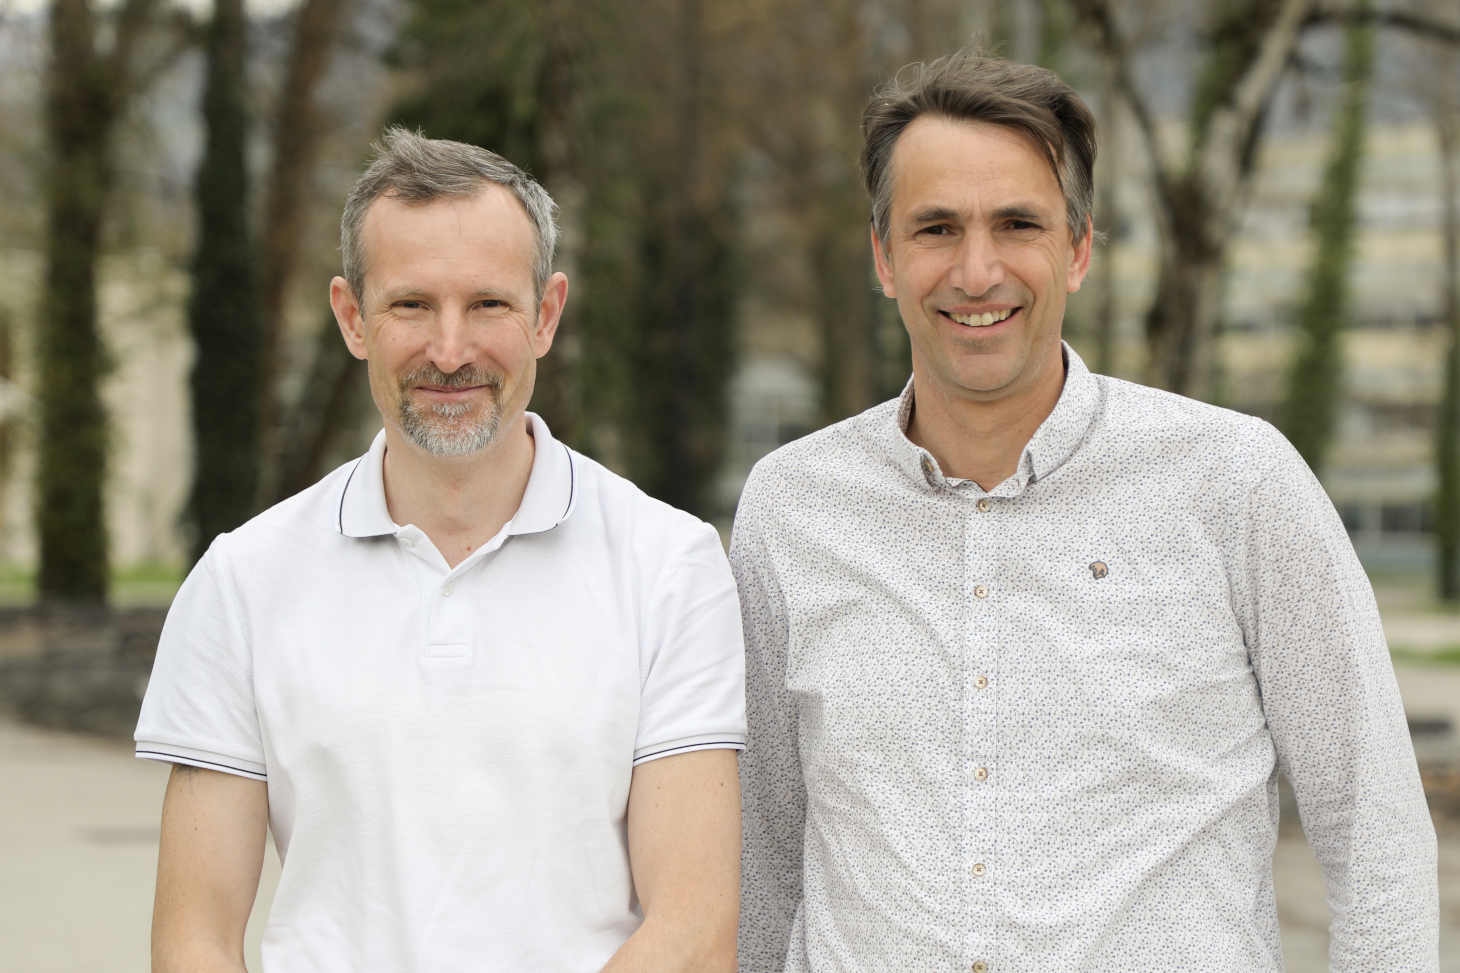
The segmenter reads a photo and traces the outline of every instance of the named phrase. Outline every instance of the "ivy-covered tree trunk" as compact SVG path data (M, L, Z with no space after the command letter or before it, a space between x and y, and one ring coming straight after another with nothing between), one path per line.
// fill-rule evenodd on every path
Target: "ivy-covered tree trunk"
M1443 306L1450 343L1447 357L1445 386L1437 428L1436 461L1439 481L1435 517L1438 540L1438 577L1440 594L1447 601L1460 601L1460 198L1460 120L1457 116L1457 105L1449 88L1445 88L1434 106L1440 151L1442 204L1442 226L1445 264ZM1453 66L1446 76L1453 77Z
M239 527L254 511L259 471L259 395L262 341L259 295L250 222L246 146L248 124L245 97L246 28L242 0L216 0L208 40L208 70L203 105L207 141L194 186L198 225L188 323L197 350L190 381L195 450L193 482L187 511L195 534L192 555L196 561L218 534Z
M46 76L45 124L50 154L45 190L47 245L40 333L38 342L40 426L37 515L40 554L38 593L43 601L104 603L108 577L108 549L103 504L107 451L107 425L99 388L105 360L97 323L96 265L106 204L111 184L111 136L129 88L132 46L150 11L150 0L128 0L114 16L111 51L104 57L96 50L97 20L87 0L54 0L49 19L50 60Z
M1348 27L1342 103L1335 115L1330 155L1319 191L1310 211L1310 223L1316 247L1308 278L1308 291L1298 317L1299 343L1292 365L1287 394L1279 415L1279 426L1314 471L1320 474L1332 440L1342 394L1344 366L1341 338L1349 311L1349 278L1355 245L1357 199L1366 125L1367 95L1374 64L1373 28L1363 24Z
M665 94L672 107L672 128L665 141L668 164L660 168L657 186L646 182L643 191L648 219L640 226L644 273L639 279L640 339L632 362L630 429L636 431L637 448L630 452L631 473L642 490L670 504L705 517L715 513L708 486L721 461L724 440L726 384L734 366L732 262L728 228L734 225L732 211L706 179L704 45L701 0L677 0L673 89Z

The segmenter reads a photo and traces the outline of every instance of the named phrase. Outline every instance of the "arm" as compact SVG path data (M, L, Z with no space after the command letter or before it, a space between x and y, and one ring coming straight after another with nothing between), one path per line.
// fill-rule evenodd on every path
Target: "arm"
M1284 442L1277 464L1247 497L1246 637L1268 724L1281 766L1293 784L1305 830L1324 873L1332 913L1330 961L1336 973L1375 969L1428 973L1437 970L1438 900L1436 882L1436 843L1372 590L1332 505L1302 461Z
M736 750L717 749L695 751L649 761L634 768L628 805L628 841L633 880L646 919L604 968L604 973L666 973L670 971L730 973L735 970L735 941L739 910L740 821Z
M786 662L789 646L789 628L786 608L771 555L763 545L756 529L753 494L743 498L730 551L731 568L737 580L746 648L747 749L740 763L743 805L742 914L739 942L740 961L746 970L780 970L785 965L793 921L802 901L806 792L799 756L795 702L786 688Z
M257 891L263 860L268 812L267 784L231 774L174 764L165 795L152 933L152 968L155 973L240 973L244 971L243 944L247 922Z

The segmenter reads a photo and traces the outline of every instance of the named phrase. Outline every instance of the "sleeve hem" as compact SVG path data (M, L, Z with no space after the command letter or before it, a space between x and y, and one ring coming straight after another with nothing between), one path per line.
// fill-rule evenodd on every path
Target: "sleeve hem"
M634 756L633 767L652 760L697 750L716 749L726 749L741 750L745 749L745 735L741 733L722 733L718 734L705 734L642 747L636 750Z
M136 747L136 756L140 759L152 760L157 762L181 764L222 772L267 782L267 774L264 765L230 756L173 745L138 740Z

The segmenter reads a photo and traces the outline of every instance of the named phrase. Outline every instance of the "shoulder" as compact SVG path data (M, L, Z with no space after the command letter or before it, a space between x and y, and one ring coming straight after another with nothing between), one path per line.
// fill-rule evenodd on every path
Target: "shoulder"
M338 524L340 502L347 484L364 456L351 460L332 471L310 487L270 507L232 531L218 536L209 549L210 560L226 562L260 556L295 556L302 550L314 550L341 536Z
M844 479L860 479L868 475L886 475L896 468L889 451L896 428L897 399L878 404L859 414L830 425L784 445L765 456L754 465L742 495L741 506L772 502L787 489L798 491L815 484L829 485Z
M1261 418L1142 385L1104 376L1095 376L1101 391L1102 407L1087 437L1089 448L1112 463L1132 462L1146 469L1195 468L1229 478L1233 484L1254 483L1275 469L1306 469L1306 464L1278 429Z
M627 545L642 553L657 550L665 552L687 548L711 546L718 551L720 546L718 531L710 524L693 515L649 495L632 482L576 450L571 451L576 496L570 521L576 519L579 527L604 536L611 541Z

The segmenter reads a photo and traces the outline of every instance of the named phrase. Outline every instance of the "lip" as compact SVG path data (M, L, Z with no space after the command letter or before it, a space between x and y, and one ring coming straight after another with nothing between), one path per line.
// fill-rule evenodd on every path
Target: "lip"
M486 384L477 386L445 388L437 386L416 386L412 391L431 397L450 400L464 398L474 393L480 392L489 388Z
M995 313L1007 310L1011 312L1004 320L985 325L966 325L952 318L949 311L945 309L939 309L938 314L951 327L963 333L991 334L1006 330L1015 323L1021 322L1025 308L1021 306L1017 306L1011 309L1005 307L955 312L960 314Z

